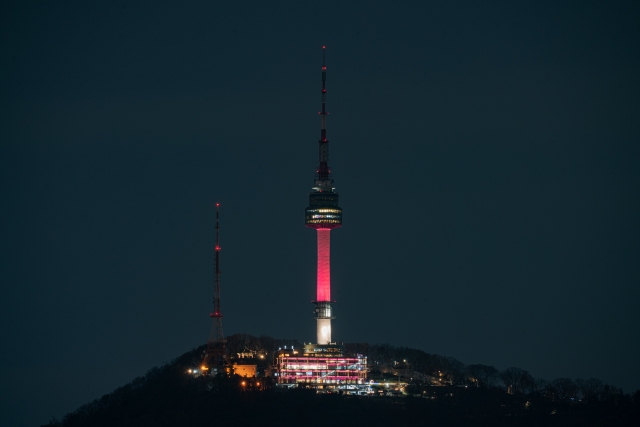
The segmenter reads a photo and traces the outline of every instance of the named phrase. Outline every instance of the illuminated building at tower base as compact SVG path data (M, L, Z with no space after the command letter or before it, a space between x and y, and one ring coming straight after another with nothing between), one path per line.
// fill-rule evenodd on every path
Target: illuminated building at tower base
M279 349L277 362L278 370L278 384L285 385L311 386L315 388L342 388L349 385L365 385L367 375L367 358L360 354L353 356L345 356L341 345L334 344L324 345L306 344L301 351L293 349Z

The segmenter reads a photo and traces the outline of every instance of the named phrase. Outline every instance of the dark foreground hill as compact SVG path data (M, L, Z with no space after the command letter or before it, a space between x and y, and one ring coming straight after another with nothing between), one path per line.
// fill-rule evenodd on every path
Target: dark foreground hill
M53 420L47 426L81 427L116 426L156 427L169 426L214 426L219 425L240 426L259 425L266 426L291 424L309 426L385 425L394 426L426 425L433 426L640 426L640 395L610 394L607 399L558 400L537 392L508 394L505 390L495 387L432 386L423 382L412 384L409 395L389 397L364 397L340 395L319 395L310 390L280 390L269 386L264 390L247 390L240 378L217 378L195 377L187 374L188 369L198 364L203 348L199 348L186 353L167 365L150 370L147 374L67 415L60 421ZM294 341L284 341L240 335L230 339L230 346L262 345L264 351L279 345L297 344ZM387 346L390 351L403 351ZM403 349L416 354L416 350Z

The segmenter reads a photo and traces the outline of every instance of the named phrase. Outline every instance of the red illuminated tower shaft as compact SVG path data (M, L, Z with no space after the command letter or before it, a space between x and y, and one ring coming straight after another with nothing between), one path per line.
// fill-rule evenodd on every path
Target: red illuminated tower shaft
M331 342L331 326L332 314L330 288L330 233L333 228L342 227L342 211L338 204L338 194L333 186L333 181L330 177L330 171L328 163L329 148L326 131L326 117L328 113L325 108L326 102L326 80L325 47L323 45L322 86L321 94L322 104L322 110L318 113L321 117L321 136L319 142L319 166L316 172L315 184L309 196L309 206L305 212L305 222L306 226L317 230L317 247L318 251L317 266L317 280L315 317L317 321L317 344L327 344Z
M317 284L316 295L317 301L331 301L330 296L331 289L330 288L330 229L317 228Z

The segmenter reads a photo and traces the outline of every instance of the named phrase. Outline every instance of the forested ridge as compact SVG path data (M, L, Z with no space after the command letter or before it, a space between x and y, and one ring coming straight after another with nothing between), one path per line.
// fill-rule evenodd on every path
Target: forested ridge
M311 426L331 424L337 426L368 423L372 425L491 426L637 426L640 421L640 391L628 394L615 387L593 378L589 380L562 378L549 381L533 378L526 370L513 367L501 371L491 366L475 364L466 365L456 359L409 348L361 343L345 344L347 351L367 354L372 378L409 383L399 394L373 397L317 394L310 389L283 390L272 387L273 381L263 381L269 386L258 391L242 387L240 377L197 377L187 374L188 369L199 365L204 347L195 348L163 366L154 368L144 375L65 416L60 420L53 419L47 426L71 427L98 426L210 426L225 423L231 426L256 425L276 425L293 422ZM299 341L238 334L228 337L228 348L232 354L248 349L270 354L284 346L302 347Z

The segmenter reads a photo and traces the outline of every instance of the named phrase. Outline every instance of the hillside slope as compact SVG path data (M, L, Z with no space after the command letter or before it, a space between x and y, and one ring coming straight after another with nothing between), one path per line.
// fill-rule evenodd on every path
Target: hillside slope
M144 377L138 377L131 382L65 416L61 421L53 420L47 426L53 427L146 426L210 426L222 423L231 426L260 425L267 426L294 423L309 426L377 425L484 426L618 426L635 425L640 418L640 392L633 396L613 394L606 399L595 399L581 402L551 398L538 392L508 394L498 387L431 386L423 382L416 382L409 387L410 395L400 397L363 397L336 395L319 395L310 390L280 390L273 388L261 391L248 391L241 385L241 378L217 378L195 377L187 374L188 369L199 364L204 346L189 351L165 366L151 369ZM449 364L466 371L448 358L428 354L417 350L361 344L352 344L362 350L368 350L378 361L378 367L385 358L409 354L427 364L424 368L445 370ZM228 338L231 351L240 351L247 346L267 352L284 345L300 345L294 340L283 340L239 334Z

